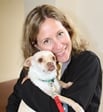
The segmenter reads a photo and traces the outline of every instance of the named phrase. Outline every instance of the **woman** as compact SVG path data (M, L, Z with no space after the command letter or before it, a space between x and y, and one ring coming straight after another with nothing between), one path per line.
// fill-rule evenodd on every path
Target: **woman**
M86 47L83 41L81 41L71 23L59 9L50 5L42 5L33 9L28 15L25 22L24 26L23 45L23 49L24 57L25 59L32 55L36 52L37 49L42 50L49 50L53 52L57 58L58 62L62 62L62 75L59 79L65 82L71 81L73 84L70 88L66 89L62 89L61 94L74 100L79 104L82 106L85 111L86 112L98 112L100 101L102 85L102 74L101 67L99 59L93 52L86 50ZM23 79L27 74L27 70L23 69L21 73L20 77L16 84L14 88L14 91L8 99L7 112L16 112L20 103L21 99L24 98L26 103L32 108L37 111L40 112L58 112L58 109L53 99L41 91L37 87L32 85L31 81L26 81L26 83L22 85L21 83ZM69 112L74 112L72 108L68 106Z

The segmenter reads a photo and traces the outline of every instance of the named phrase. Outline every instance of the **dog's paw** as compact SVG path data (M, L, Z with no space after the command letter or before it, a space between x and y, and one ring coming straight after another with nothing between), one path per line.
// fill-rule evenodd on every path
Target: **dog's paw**
M67 84L67 88L68 88L73 85L73 82L68 82Z

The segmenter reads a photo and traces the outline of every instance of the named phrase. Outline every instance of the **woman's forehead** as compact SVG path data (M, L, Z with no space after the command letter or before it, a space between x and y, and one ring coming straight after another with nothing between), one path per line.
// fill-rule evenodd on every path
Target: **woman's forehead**
M50 36L56 33L60 30L64 29L64 27L61 22L51 18L46 19L41 25L40 24L38 35L37 34L38 37L47 36L47 38L49 34Z

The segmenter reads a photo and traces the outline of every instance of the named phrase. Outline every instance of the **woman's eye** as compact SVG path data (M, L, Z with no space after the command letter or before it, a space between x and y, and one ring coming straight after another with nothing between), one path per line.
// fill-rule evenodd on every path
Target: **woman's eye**
M59 31L58 36L63 36L64 32L60 32Z
M51 42L49 41L51 40L47 39L43 41L43 44L49 44Z
M46 40L43 42L44 44L48 43L48 40Z

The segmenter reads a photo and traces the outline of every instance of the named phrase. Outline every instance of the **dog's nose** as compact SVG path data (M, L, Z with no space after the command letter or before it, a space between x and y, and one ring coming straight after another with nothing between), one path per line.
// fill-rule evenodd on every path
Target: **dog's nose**
M48 69L48 71L52 71L56 68L55 67L53 62L49 62L47 63Z

